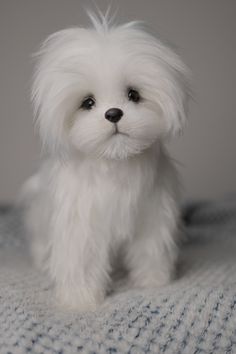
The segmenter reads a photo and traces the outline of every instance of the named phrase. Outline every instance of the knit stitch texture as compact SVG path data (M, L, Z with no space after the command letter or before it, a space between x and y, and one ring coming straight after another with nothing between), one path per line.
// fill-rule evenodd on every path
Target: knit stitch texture
M160 289L130 290L116 292L108 297L106 302L94 313L90 312L83 314L67 312L58 308L54 302L53 289L49 279L32 267L21 225L20 211L12 208L0 208L0 354L37 353L49 354L98 353L122 353L137 354L141 353L190 354L211 354L236 353L236 197L218 202L191 203L184 207L183 217L185 221L187 238L186 243L182 246L181 259L178 271L178 278L170 285Z

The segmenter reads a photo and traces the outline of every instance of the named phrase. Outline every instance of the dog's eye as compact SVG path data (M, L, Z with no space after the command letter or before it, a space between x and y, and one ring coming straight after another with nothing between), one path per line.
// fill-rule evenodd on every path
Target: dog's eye
M140 95L138 91L134 89L130 88L128 90L128 98L129 100L134 102L137 103L140 101Z
M95 104L95 100L92 96L88 96L90 97L85 98L82 103L80 107L81 108L85 110L89 110L92 109L92 108Z

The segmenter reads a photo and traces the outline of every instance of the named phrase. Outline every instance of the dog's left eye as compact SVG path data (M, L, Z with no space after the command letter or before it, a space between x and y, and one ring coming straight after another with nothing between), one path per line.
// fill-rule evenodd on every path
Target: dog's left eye
M95 101L94 97L90 96L91 97L86 97L88 98L84 99L80 107L81 108L85 110L89 110L93 108L92 107L95 105Z
M140 101L140 95L138 91L132 88L129 88L128 91L128 98L129 100L134 102L137 103Z

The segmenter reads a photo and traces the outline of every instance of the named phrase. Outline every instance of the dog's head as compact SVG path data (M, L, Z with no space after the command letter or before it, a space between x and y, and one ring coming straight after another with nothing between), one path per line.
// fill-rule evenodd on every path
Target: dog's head
M33 88L33 98L37 115L37 119L43 144L48 147L51 152L66 152L73 151L106 158L121 159L140 153L159 139L163 139L174 134L182 129L185 119L187 88L187 75L188 71L180 59L172 50L146 31L138 23L129 23L121 26L108 28L107 24L100 23L93 18L95 29L74 28L61 31L52 35L44 42L39 53L39 61L35 76Z

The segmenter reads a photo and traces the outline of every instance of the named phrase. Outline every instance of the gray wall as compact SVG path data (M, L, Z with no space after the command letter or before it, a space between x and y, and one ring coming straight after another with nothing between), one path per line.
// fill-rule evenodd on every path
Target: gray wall
M180 162L179 169L183 177L184 195L188 197L201 198L216 198L236 190L236 165L235 161L236 143L236 89L236 45L235 41L236 27L236 0L114 0L113 4L119 6L118 17L121 21L136 19L145 20L164 38L176 44L180 53L194 73L193 87L195 92L195 100L191 104L189 122L184 134L170 145L173 156ZM32 119L32 112L29 99L31 78L33 67L30 55L48 34L63 28L75 25L86 25L88 22L83 10L84 5L91 5L93 1L71 0L0 0L0 194L0 201L9 201L14 199L22 183L37 167L39 160L39 141L33 130ZM94 0L102 10L110 1Z

